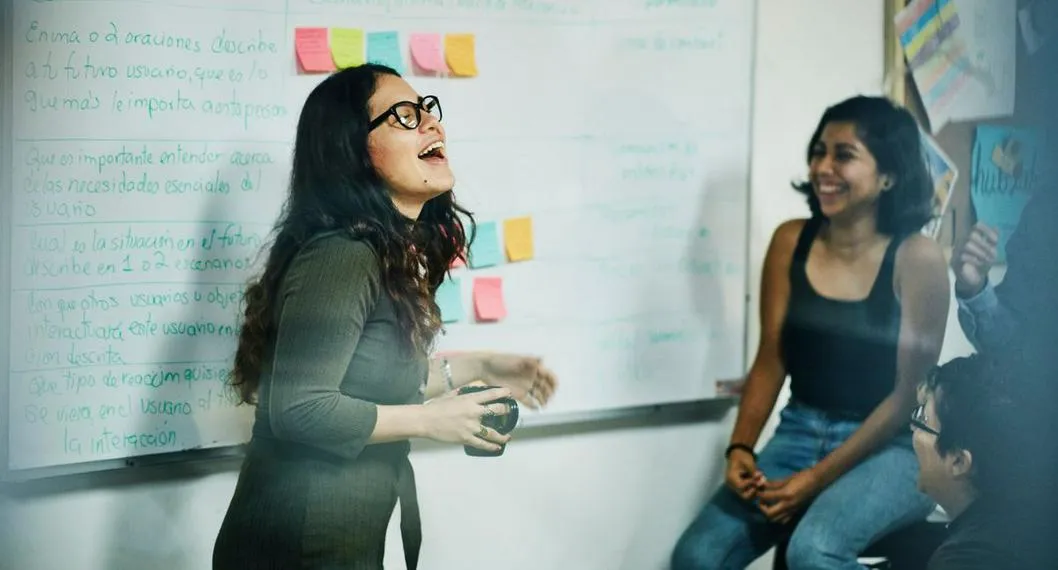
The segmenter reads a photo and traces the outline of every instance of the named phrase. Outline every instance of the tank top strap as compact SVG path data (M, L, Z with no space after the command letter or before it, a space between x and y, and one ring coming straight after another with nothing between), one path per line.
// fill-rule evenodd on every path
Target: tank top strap
M799 265L803 267L807 260L811 247L820 227L823 219L818 217L813 217L805 222L799 235L798 240L793 255L794 265Z
M814 217L806 221L800 232L793 254L789 270L789 275L792 297L797 297L807 292L807 284L806 263L814 240L822 223L822 218Z
M895 273L895 260L896 254L902 242L907 238L907 234L899 234L893 236L885 251L881 266L872 290L871 296L882 295L883 293L885 297L894 297L893 290L893 281Z

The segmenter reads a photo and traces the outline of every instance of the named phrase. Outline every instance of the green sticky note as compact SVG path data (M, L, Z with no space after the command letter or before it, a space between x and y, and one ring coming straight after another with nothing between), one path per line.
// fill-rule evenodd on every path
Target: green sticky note
M435 295L436 304L440 307L442 322L447 323L458 322L463 318L464 312L460 282L459 278L447 278L440 285Z
M496 222L488 221L479 223L476 228L476 234L470 246L469 264L473 268L480 268L498 265L503 262L503 255L500 245Z
M368 32L367 37L367 59L369 63L375 63L389 66L399 73L404 74L403 56L397 31L388 31L386 32Z

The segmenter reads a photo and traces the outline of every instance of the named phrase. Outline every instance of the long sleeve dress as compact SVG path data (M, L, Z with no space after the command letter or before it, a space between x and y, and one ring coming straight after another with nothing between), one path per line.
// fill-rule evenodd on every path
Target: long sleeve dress
M325 568L351 570L381 569L387 526L399 497L401 505L401 530L408 569L415 568L421 538L413 472L408 460L409 442L367 445L377 417L377 405L422 404L429 365L425 354L406 351L391 300L382 289L377 256L370 246L343 233L333 232L313 238L293 259L279 289L276 334L265 355L253 433L235 491L214 547L214 570Z

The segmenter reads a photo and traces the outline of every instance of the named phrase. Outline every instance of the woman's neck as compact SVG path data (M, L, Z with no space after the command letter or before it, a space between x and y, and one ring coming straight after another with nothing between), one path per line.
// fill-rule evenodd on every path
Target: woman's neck
M851 220L827 220L823 237L829 249L843 256L857 257L859 253L876 245L881 237L877 229L876 217L872 216L861 216Z

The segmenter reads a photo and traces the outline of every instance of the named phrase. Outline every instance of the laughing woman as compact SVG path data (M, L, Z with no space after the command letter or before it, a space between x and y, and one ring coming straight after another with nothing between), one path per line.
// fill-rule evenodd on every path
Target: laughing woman
M448 164L440 103L435 97L418 95L392 68L368 64L333 74L315 88L304 104L296 134L289 198L262 276L247 289L244 322L235 359L234 382L245 401L257 403L253 434L234 494L214 548L214 569L342 568L348 570L380 570L388 523L399 498L401 505L401 531L408 570L416 568L421 537L408 439L418 437L494 450L510 438L482 425L483 416L508 413L506 406L486 402L509 395L532 407L546 403L555 387L554 376L535 358L489 353L462 353L430 361L427 355L440 326L439 308L432 297L449 267L464 248L465 232L451 190L455 181ZM498 388L461 396L453 390L477 379Z
M917 124L908 112L881 98L855 97L827 109L808 145L809 181L796 187L808 197L812 218L785 222L775 231L764 264L761 299L761 341L746 383L727 457L726 485L720 489L680 539L673 555L673 570L742 569L784 537L790 538L786 561L792 570L860 569L856 556L879 536L927 516L934 504L916 489L917 465L906 420L916 404L916 387L939 357L950 300L945 260L938 244L918 233L931 216L932 187L923 158ZM776 433L757 457L754 448L788 373L791 379L791 402L783 409Z

